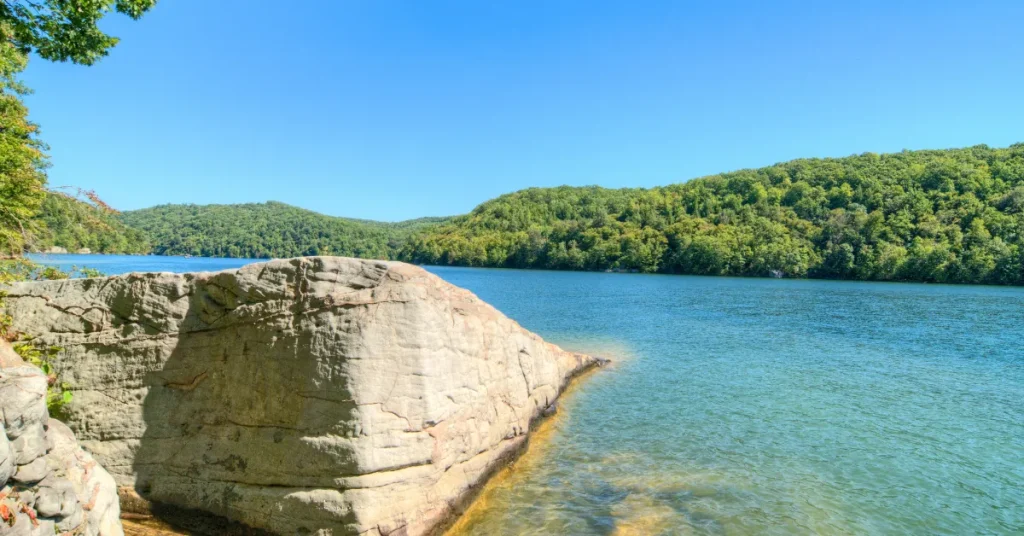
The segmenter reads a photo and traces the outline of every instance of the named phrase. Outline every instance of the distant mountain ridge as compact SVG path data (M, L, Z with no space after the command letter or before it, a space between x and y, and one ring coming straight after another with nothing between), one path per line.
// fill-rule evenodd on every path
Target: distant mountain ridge
M597 187L532 188L500 196L475 208L472 212L414 235L400 253L400 258L414 263L496 267L583 270L617 270L705 275L774 276L1024 285L1024 143L1001 149L978 146L961 149L910 151L882 155L869 153L842 158L804 159L694 179L685 183L647 189L608 189Z
M124 233L137 233L155 254L265 258L313 255L334 255L401 260L423 264L574 270L611 270L709 275L772 276L1024 285L1024 143L1005 148L975 147L880 154L868 153L841 158L803 159L705 177L663 187L610 189L593 186L524 189L483 203L467 215L387 223L328 216L278 202L230 205L165 205L119 214ZM53 236L78 236L64 232L57 223Z
M72 253L82 250L86 250L96 253L146 253L151 250L151 246L145 234L128 226L118 218L118 214L109 207L59 191L47 191L39 211L30 227L33 229L29 243L30 248L37 251L46 251L53 247L62 248Z
M170 204L121 213L120 218L126 225L145 234L153 244L152 252L161 255L185 255L254 258L280 258L319 255L330 255L384 259L393 258L410 235L431 225L445 222L449 218L422 218L394 223L329 216L276 201L262 203L216 205Z

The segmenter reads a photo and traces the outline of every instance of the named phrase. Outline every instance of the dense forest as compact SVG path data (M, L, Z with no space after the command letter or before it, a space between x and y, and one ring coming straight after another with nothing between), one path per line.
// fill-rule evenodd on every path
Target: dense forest
M375 258L394 258L424 264L575 270L611 270L712 275L771 276L1024 285L1024 143L1002 149L979 146L964 149L913 151L880 155L871 153L843 158L805 159L695 179L685 183L649 189L606 189L598 187L534 188L508 194L480 205L466 216L387 223L332 217L276 202L238 205L165 205L112 216L84 204L107 225L87 225L66 197L50 194L43 203L42 216L57 246L107 252L150 252L158 254L268 258L326 254Z
M144 233L129 227L119 220L116 212L101 201L92 192L83 192L82 196L78 197L59 192L49 191L46 195L35 218L35 232L30 242L31 249L45 251L55 246L64 248L71 252L87 249L94 253L130 253L134 254L149 253L150 245Z
M121 220L130 227L145 234L152 244L154 254L262 258L275 258L317 255L331 255L386 259L394 256L411 234L436 223L445 222L446 218L425 218L396 223L389 223L333 217L277 202L256 204L220 205L166 205L122 213Z
M508 194L480 205L469 214L424 231L410 240L400 253L401 259L426 264L582 270L618 270L688 274L803 277L1024 285L1024 143L1002 149L979 146L964 149L913 151L882 155L869 153L845 158L800 159L763 168L725 173L660 188L611 190L597 187L535 188Z
M24 98L32 90L19 78L31 59L92 65L107 55L119 40L99 29L99 20L115 12L137 20L154 6L156 0L98 0L87 2L70 2L62 0L38 0L28 2L0 2L0 265L0 280L26 276L30 273L45 273L20 257L25 250L44 249L61 241L70 249L90 248L99 251L130 251L147 249L139 234L131 231L112 218L113 211L87 191L83 200L47 189L48 146L39 136L39 126L30 120Z
M84 199L47 190L47 146L39 137L39 127L29 120L23 97L31 91L19 78L30 58L92 66L119 41L99 30L98 21L115 10L136 20L153 7L155 0L99 0L89 3L42 0L0 5L0 127L0 256L13 266L25 266L21 252L52 247L110 253L153 253L266 258L324 254L401 259L419 263L478 266L733 275L1006 284L1024 285L1024 143L998 150L984 146L792 161L758 169L736 171L658 188L609 190L597 187L529 189L498 197L457 218L432 218L392 224L331 217L279 203L236 205L166 205L119 215L87 191Z

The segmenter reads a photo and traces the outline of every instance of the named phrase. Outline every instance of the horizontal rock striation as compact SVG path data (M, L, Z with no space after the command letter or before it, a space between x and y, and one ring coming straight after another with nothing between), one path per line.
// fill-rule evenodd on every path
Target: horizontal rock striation
M55 360L56 370L74 393L67 421L79 439L124 488L123 496L212 513L259 529L282 534L426 535L442 527L498 465L522 448L532 422L552 404L571 377L596 362L593 357L564 351L531 333L473 295L417 267L401 263L328 257L314 257L253 264L237 270L200 274L141 273L105 278L13 284L7 291L8 312L17 320L15 328L64 349Z

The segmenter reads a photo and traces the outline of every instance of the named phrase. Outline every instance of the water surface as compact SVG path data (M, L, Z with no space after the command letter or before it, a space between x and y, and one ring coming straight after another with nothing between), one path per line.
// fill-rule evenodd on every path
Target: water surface
M28 258L39 263L56 266L65 271L82 267L94 268L107 275L116 275L134 271L141 272L180 272L216 271L239 267L255 262L260 262L260 259L243 259L142 255L57 254L29 254Z
M437 267L429 269L453 283L472 290L529 329L565 346L604 353L616 360L615 366L591 376L564 401L563 410L521 462L491 485L455 532L468 535L611 534L1024 534L1024 289L1013 288L494 270ZM246 261L141 257L102 257L76 256L75 263L114 273L156 266L173 271L228 268Z

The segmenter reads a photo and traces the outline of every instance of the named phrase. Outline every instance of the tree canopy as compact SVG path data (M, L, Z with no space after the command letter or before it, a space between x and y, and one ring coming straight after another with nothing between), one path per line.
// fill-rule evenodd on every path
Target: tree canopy
M85 65L91 65L108 54L109 49L118 44L118 39L103 32L98 26L99 20L113 11L138 19L156 4L156 0L97 0L79 1L57 0L1 0L0 5L0 27L5 28L7 41L24 55L34 52L44 59L63 62L68 61Z
M416 263L498 267L630 271L716 275L808 277L875 280L904 280L958 283L1024 284L1024 143L1000 150L982 146L953 150L913 151L881 155L869 153L845 158L801 159L766 167L711 176L660 188L611 190L597 187L535 188L508 194L482 204L468 214L414 236L401 251L400 258Z
M7 254L20 252L29 231L31 220L39 208L45 195L44 187L46 180L45 169L48 163L44 150L46 146L37 138L38 126L28 120L28 110L21 97L29 91L17 78L27 63L27 57L9 40L4 40L0 45L0 252ZM0 33L10 31L0 24Z
M374 258L393 258L424 264L571 270L603 270L739 276L774 276L1024 285L1024 143L1001 149L985 147L796 160L758 169L736 171L652 189L608 189L597 187L533 188L507 194L476 207L470 214L453 218L429 218L393 223L337 218L275 202L241 205L166 205L115 215L59 205L67 199L47 197L43 213L52 238L47 244L112 252L141 252L151 244L153 253L262 258L328 254ZM105 231L108 237L89 237Z
M274 258L315 255L332 255L387 259L393 258L410 234L442 218L427 218L396 223L389 223L333 217L277 202L255 204L219 205L165 205L123 213L121 218L128 226L145 234L152 244L152 252L157 254L262 258Z
M42 232L43 220L35 217L47 198L45 169L48 165L45 145L38 137L38 126L28 120L28 110L21 98L31 91L17 78L27 65L29 54L34 53L45 59L90 65L107 54L110 48L117 44L117 39L102 32L98 26L99 20L111 11L116 11L137 19L154 5L157 0L99 0L79 1L57 0L0 0L0 152L0 256L19 255L30 236Z
M151 248L147 238L143 232L130 228L119 219L117 211L109 207L91 192L81 192L77 195L52 191L47 193L36 217L39 224L31 239L31 245L34 250L45 251L54 246L62 247L73 253L86 248L93 253L124 253L139 254L148 253Z

